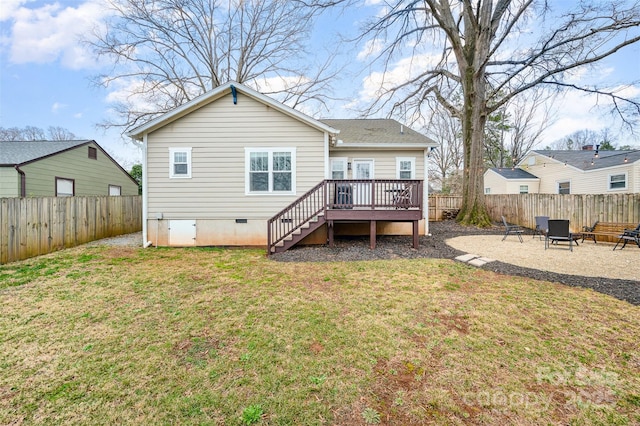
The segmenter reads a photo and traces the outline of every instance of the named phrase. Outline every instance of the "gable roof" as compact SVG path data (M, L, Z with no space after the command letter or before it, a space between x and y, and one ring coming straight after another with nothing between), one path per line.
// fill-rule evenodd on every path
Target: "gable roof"
M583 171L588 171L623 165L627 163L633 163L640 160L640 150L602 150L598 151L598 158L595 157L596 151L592 150L533 150L532 152L542 156L549 157L549 161L556 161L560 163L565 163L568 165Z
M321 121L331 126L341 130L335 147L374 147L378 148L387 144L390 148L395 148L403 146L420 148L433 147L439 146L435 141L392 119L322 119Z
M13 166L23 164L75 148L79 146L96 142L92 140L78 140L74 141L6 141L0 142L0 166Z
M522 169L518 168L496 168L494 167L489 169L502 177L506 179L512 180L525 179L539 179L538 177Z
M252 98L285 114L309 125L319 130L333 134L339 133L339 130L333 128L277 101L250 88L242 84L231 81L219 86L211 91L205 93L182 105L143 124L127 132L126 135L137 140L142 140L144 134L149 133L171 123L192 112L229 94L234 94L241 93Z

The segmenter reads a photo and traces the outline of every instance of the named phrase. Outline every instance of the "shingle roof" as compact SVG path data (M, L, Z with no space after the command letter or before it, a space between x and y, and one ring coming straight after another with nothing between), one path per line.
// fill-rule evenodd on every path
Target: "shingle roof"
M500 175L506 179L538 179L538 177L522 169L518 168L494 168L496 167L490 169Z
M337 138L347 144L360 144L401 143L429 145L438 145L433 140L392 119L323 119L319 121L341 131Z
M628 163L632 163L640 160L640 150L600 150L598 153L598 158L595 158L595 150L589 150L572 151L568 150L534 150L538 155L542 155L554 160L585 171L610 167L624 164L626 157Z
M67 150L93 141L90 140L77 140L75 141L4 141L0 142L0 165L9 166L18 165Z

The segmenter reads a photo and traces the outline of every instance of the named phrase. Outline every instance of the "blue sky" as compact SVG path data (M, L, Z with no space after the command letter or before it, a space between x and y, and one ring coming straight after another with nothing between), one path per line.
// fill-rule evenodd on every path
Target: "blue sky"
M62 0L58 1L2 0L0 7L0 127L13 127L36 126L45 129L50 126L62 126L82 138L94 139L126 168L139 160L139 152L134 146L122 139L117 131L105 132L95 126L109 114L109 97L117 94L91 85L90 78L103 70L91 54L77 42L77 35L104 19L99 0ZM593 109L596 99L573 92L556 103L558 120L546 133L543 144L584 128L599 130L611 124L611 118L600 114ZM350 105L365 105L370 99L375 69L368 69L362 45L357 47L344 48L340 60L347 65L343 79L336 81L337 96L350 98ZM363 6L343 13L332 13L318 23L310 41L312 50L321 51L320 44L341 34L353 35L358 32L359 22L379 11L378 0L363 1ZM640 46L635 46L601 64L598 75L588 77L606 79L614 85L640 79ZM347 102L342 101L332 106L333 118L345 118L357 116L356 112L347 108ZM400 59L390 67L390 72L402 75L407 64ZM640 145L639 141L624 134L619 141L620 144ZM562 3L569 7L573 2L567 0ZM578 79L586 76L577 74Z

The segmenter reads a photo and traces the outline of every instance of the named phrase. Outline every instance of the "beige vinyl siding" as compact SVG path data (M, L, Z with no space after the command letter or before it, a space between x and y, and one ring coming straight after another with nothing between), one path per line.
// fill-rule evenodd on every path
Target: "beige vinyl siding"
M348 150L342 149L336 150L330 152L330 158L347 158L348 162L352 163L354 159L374 159L374 178L379 179L397 179L397 166L396 157L404 157L415 158L415 179L424 180L424 150L405 151L401 150L385 151L363 150ZM353 171L347 171L347 179L353 178Z
M506 180L491 170L488 170L484 177L484 192L487 193L486 190L488 187L490 190L489 194L505 194L507 190L506 185Z
M322 180L324 176L324 133L313 128L272 108L239 93L238 102L234 105L230 94L211 103L147 135L148 216L151 220L161 213L165 219L266 219L279 211ZM245 148L276 148L296 148L296 195L262 194L245 194ZM191 148L191 179L169 179L169 148Z
M558 193L557 187L558 182L571 181L571 194L597 194L620 193L629 193L634 192L633 183L636 178L633 164L626 164L618 166L588 171L582 171L571 166L538 157L536 160L536 165L530 166L523 166L527 171L540 178L540 193L554 194ZM627 190L609 190L609 176L612 174L620 174L627 173ZM528 164L527 159L525 159L522 164ZM543 165L543 161L547 162Z
M110 185L116 185L121 186L121 195L138 195L138 189L136 183L131 180L127 174L99 149L97 149L97 159L88 159L88 146L97 148L95 144L84 145L21 166L26 176L26 196L55 196L55 177L75 180L75 196L108 195Z
M16 170L12 167L0 167L0 198L5 197L20 197L20 176Z

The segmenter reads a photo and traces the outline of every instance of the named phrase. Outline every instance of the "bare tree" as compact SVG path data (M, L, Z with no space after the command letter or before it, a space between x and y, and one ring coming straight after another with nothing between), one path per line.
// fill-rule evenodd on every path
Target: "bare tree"
M459 188L452 182L454 176L458 175L462 168L463 163L462 134L460 121L441 109L436 109L433 113L429 124L424 131L434 140L439 143L439 147L429 154L429 166L431 169L430 178L434 178L439 184L442 191L446 193L457 193Z
M538 90L531 90L530 93L512 99L509 105L509 110L511 113L511 120L510 129L507 140L507 147L509 155L509 164L506 166L512 166L519 163L527 152L531 150L540 140L541 134L557 120L552 116L553 108L553 102L548 102L544 93Z
M333 74L330 61L314 65L313 56L306 54L304 42L309 34L317 9L284 0L106 0L112 16L102 28L97 28L87 41L99 56L110 58L115 65L110 73L97 77L97 83L106 86L117 84L127 87L126 94L115 106L119 118L103 123L105 127L120 126L125 131L180 105L228 81L235 81L246 84L266 94L283 94L283 100L294 108L313 101L318 109L324 105Z
M638 1L579 1L566 12L555 13L551 2L528 0L401 0L389 4L385 13L368 27L364 37L385 41L386 48L378 58L383 65L383 80L379 82L379 96L368 112L390 111L390 115L409 109L416 111L413 116L419 116L425 105L436 101L461 121L464 148L463 205L458 217L461 222L483 226L491 223L485 204L483 186L484 157L483 142L485 125L488 116L531 89L545 87L559 92L571 89L601 95L630 127L640 116L640 100L625 97L623 87L611 88L577 83L571 78L575 72L592 66L628 46L640 41L640 5ZM393 66L394 59L408 52L414 59L414 68L400 78L394 73L387 73ZM420 67L416 58L430 54L430 65ZM458 92L463 94L460 103L456 101Z
M76 139L76 135L72 132L65 128L58 126L49 126L47 130L48 139L51 140L57 141L72 140Z
M35 141L48 140L52 141L73 140L77 138L73 133L66 129L58 126L50 126L46 132L41 128L33 126L26 126L23 128L16 128L18 127L6 128L0 127L0 141Z

